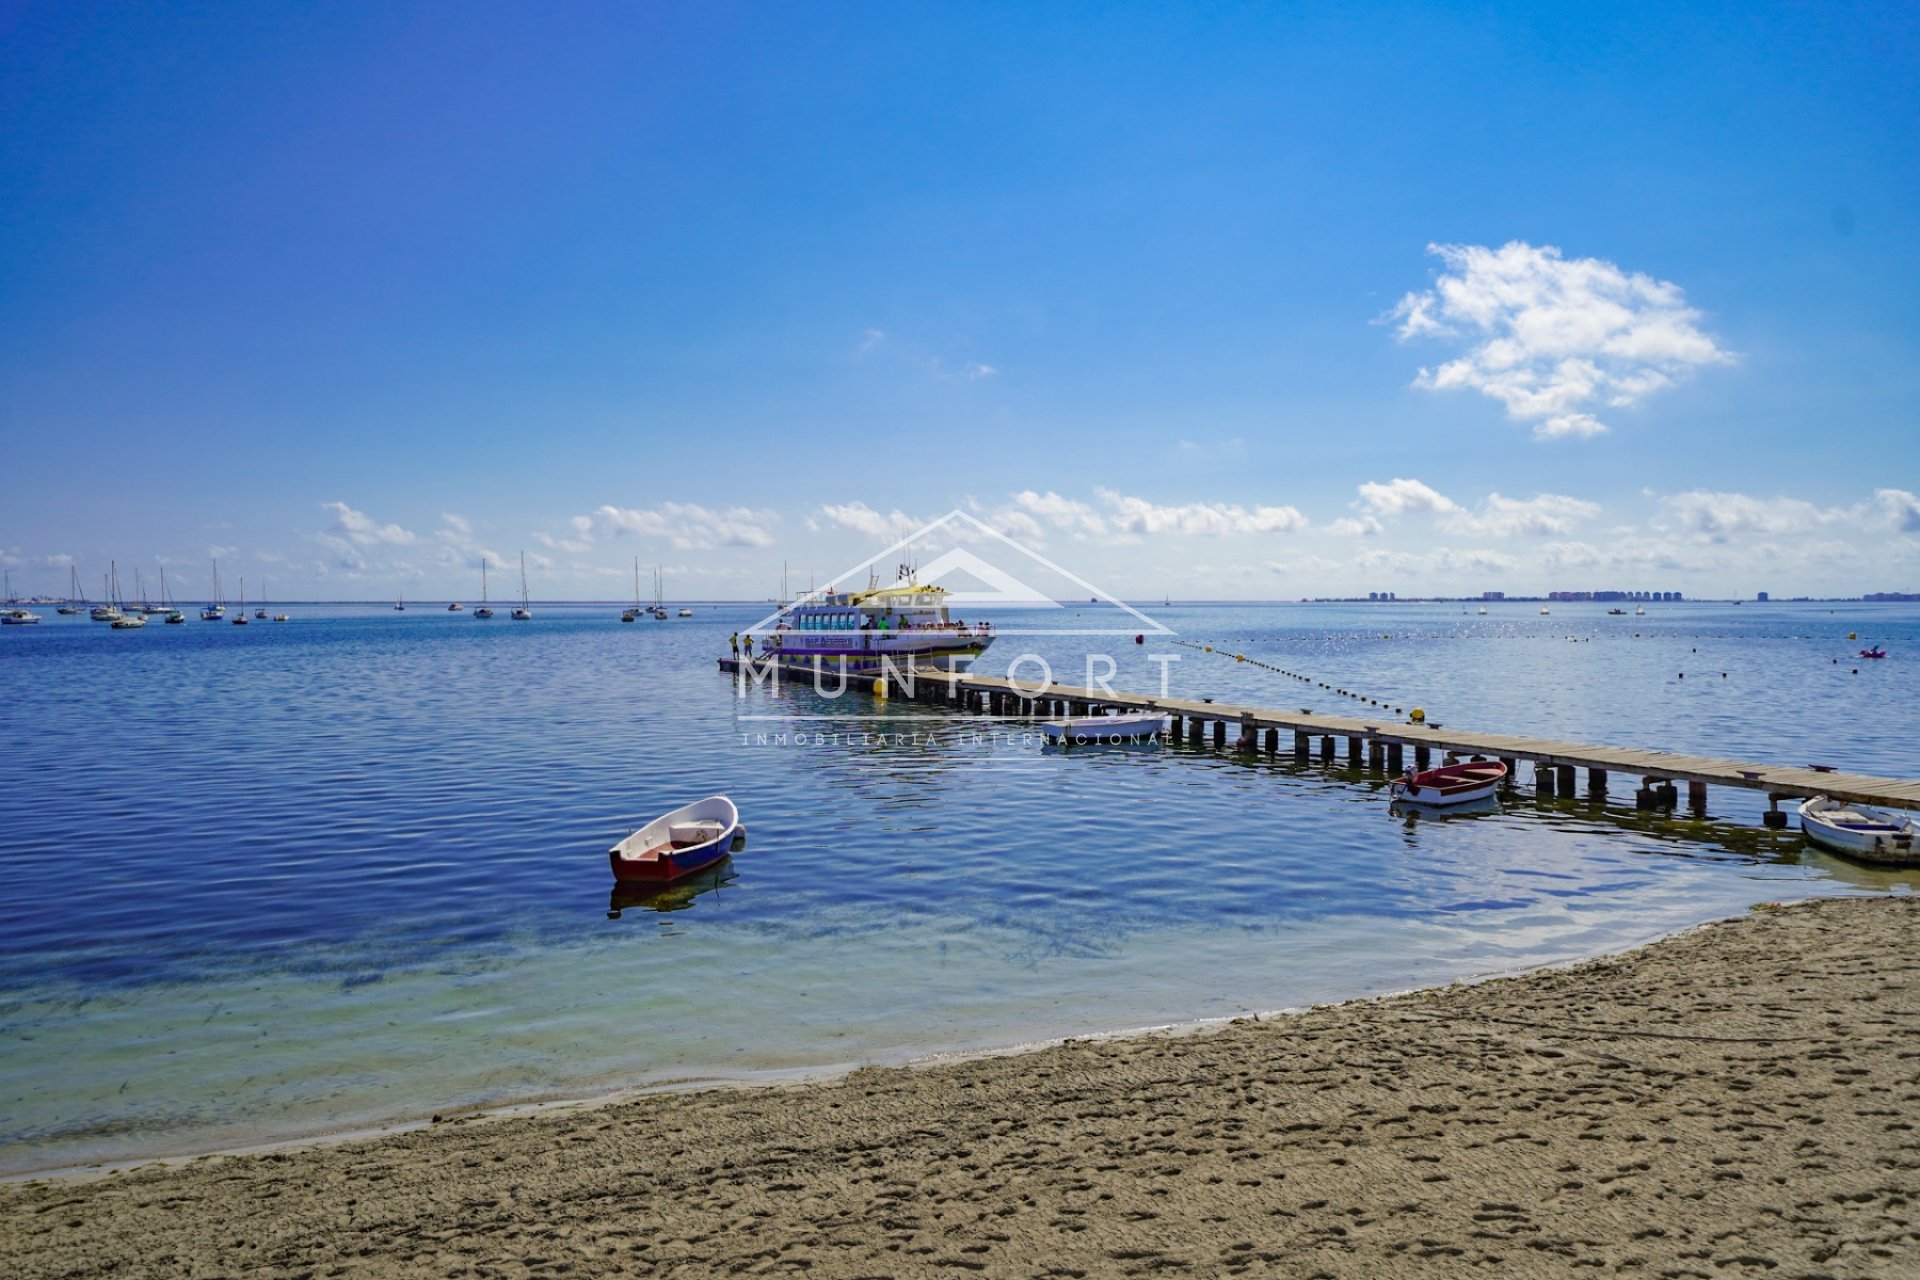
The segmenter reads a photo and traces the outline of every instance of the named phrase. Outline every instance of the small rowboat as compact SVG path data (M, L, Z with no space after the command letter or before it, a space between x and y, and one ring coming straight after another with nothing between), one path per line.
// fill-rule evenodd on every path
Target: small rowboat
M1402 802L1437 807L1460 805L1491 798L1508 773L1507 765L1497 760L1472 760L1416 773L1411 771L1393 783L1389 791L1394 799Z
M733 801L719 794L676 809L634 832L608 850L615 881L626 883L663 883L713 865L744 846L746 834Z
M1167 716L1156 712L1126 712L1110 715L1070 718L1043 722L1041 728L1049 743L1061 745L1083 745L1134 741L1160 736L1166 730Z
M1913 820L1905 814L1890 814L1863 804L1842 801L1820 796L1804 801L1799 808L1801 828L1807 838L1820 846L1869 861L1900 863L1920 861L1915 848L1916 827Z
M1867 659L1883 659L1888 655L1883 647L1877 645L1871 648L1859 650L1859 657Z

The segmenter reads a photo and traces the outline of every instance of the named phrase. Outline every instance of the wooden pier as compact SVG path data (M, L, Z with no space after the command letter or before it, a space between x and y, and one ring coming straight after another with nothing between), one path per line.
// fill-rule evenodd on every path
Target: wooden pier
M1519 760L1531 763L1535 790L1540 795L1576 796L1580 770L1586 770L1589 797L1607 797L1613 774L1636 780L1635 804L1644 809L1679 807L1678 783L1686 783L1688 810L1704 815L1708 786L1727 786L1765 793L1770 803L1764 818L1769 828L1787 825L1779 802L1820 795L1897 809L1920 808L1920 782L1838 771L1826 766L1753 763L1649 749L1604 746L1311 711L1237 705L913 667L909 669L849 677L849 685L899 697L1013 719L1095 714L1107 708L1166 712L1172 740L1277 755L1285 748L1297 761L1346 759L1350 765L1398 775L1404 768L1426 769L1436 756L1480 756L1505 761L1512 783ZM781 665L782 678L814 681L812 666ZM736 672L741 663L721 658L721 669ZM830 667L825 679L839 680Z

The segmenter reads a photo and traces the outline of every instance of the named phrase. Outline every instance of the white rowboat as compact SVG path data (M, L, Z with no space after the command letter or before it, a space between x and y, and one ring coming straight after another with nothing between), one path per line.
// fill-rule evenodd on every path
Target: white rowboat
M1041 728L1049 742L1064 745L1081 745L1133 741L1160 736L1166 730L1167 716L1156 712L1128 712L1111 715L1070 718L1043 722Z
M1920 861L1915 848L1916 827L1912 818L1903 813L1889 813L1861 804L1820 796L1804 801L1799 808L1801 828L1807 838L1820 846L1869 861L1900 863Z

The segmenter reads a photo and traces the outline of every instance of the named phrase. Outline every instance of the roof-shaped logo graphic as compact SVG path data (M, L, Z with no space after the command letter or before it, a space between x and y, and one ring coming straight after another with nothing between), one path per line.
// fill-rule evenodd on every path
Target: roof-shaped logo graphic
M1171 629L968 513L956 509L830 579L828 587L808 592L746 629L749 633L774 630L792 611L825 601L830 596L911 585L941 589L941 604L966 614L1039 613L1039 618L992 617L998 634L1063 635L1171 635Z

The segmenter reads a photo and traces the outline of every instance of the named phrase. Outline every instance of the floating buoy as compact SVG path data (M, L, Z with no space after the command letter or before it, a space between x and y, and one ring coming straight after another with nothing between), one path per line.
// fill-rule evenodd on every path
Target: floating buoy
M1144 644L1144 634L1135 635L1134 642L1136 645L1140 645Z
M1847 636L1848 640L1853 640L1857 639L1857 635L1853 632L1849 632Z
M1409 718L1414 723L1424 723L1426 718L1424 710L1419 707L1415 707L1411 712Z
M1210 645L1205 647L1205 652L1209 653L1213 653L1213 649Z
M873 693L875 697L884 699L888 696L887 681L883 678L873 680Z

